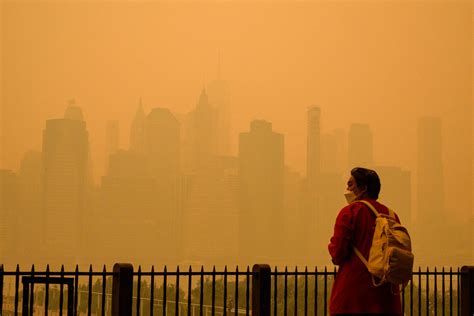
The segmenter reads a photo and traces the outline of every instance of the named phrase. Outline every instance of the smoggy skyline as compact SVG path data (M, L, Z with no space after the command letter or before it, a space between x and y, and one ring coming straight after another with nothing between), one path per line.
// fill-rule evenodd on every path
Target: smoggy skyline
M377 166L398 166L412 173L411 187L416 189L417 157L417 128L420 117L441 117L442 155L446 211L459 219L474 211L472 204L474 174L473 169L472 50L473 18L472 3L468 1L331 2L327 1L301 2L152 2L12 1L0 2L1 26L1 66L0 169L18 170L23 156L29 150L41 151L46 120L62 117L71 98L82 110L86 122L95 183L99 185L106 166L106 128L109 120L119 121L119 148L128 150L131 125L141 97L146 114L156 107L166 108L178 116L192 112L198 102L202 89L219 77L229 85L230 153L237 156L239 133L247 132L251 121L261 119L272 123L273 131L284 135L284 164L302 175L306 174L307 109L315 104L321 111L321 136L342 128L347 136L352 123L368 124L373 137L373 160Z
M289 165L304 173L304 123L304 109L313 104L320 106L326 119L322 132L338 128L348 128L350 122L370 123L375 133L375 159L383 163L413 167L414 141L405 142L415 131L416 121L419 116L442 116L446 121L446 143L451 145L452 127L467 125L471 117L471 10L468 2L432 3L395 2L391 3L256 3L156 3L112 2L82 3L4 1L2 10L4 123L3 128L4 167L17 169L20 156L29 148L39 148L38 130L42 130L46 119L61 115L68 99L74 98L83 109L91 134L96 136L91 140L94 160L103 161L105 157L98 149L105 143L104 126L107 119L118 119L123 130L127 130L141 96L147 111L153 107L167 107L178 113L188 112L195 104L203 85L217 77L218 52L221 56L221 77L231 84L232 150L236 152L236 136L252 119L263 118L273 122L276 129L287 134L287 160ZM126 135L121 133L120 147L128 146ZM447 148L447 160L455 158L448 154L457 144ZM400 151L401 145L408 146L407 150Z

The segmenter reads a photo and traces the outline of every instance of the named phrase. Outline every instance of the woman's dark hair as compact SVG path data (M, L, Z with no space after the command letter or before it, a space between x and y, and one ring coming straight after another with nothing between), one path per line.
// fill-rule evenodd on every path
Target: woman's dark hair
M381 187L379 176L377 174L374 170L358 167L351 169L351 176L355 179L356 183L359 188L364 187L368 188L366 192L369 198L376 200L378 198Z

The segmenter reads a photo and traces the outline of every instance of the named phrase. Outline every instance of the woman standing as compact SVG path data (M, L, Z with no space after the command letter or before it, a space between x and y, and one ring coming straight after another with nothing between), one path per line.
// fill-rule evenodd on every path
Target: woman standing
M328 247L333 263L339 267L332 289L330 301L330 315L366 314L373 315L401 315L401 305L399 292L394 294L390 283L386 283L377 287L373 286L372 276L368 271L365 265L353 250L354 245L367 259L371 247L375 225L375 217L372 211L363 203L354 202L358 200L364 200L372 204L379 213L388 215L389 211L387 207L377 201L381 186L379 177L375 171L363 168L353 168L347 184L347 191L345 195L349 205L340 210L335 223L334 233L330 240ZM398 216L395 215L397 222L399 222Z

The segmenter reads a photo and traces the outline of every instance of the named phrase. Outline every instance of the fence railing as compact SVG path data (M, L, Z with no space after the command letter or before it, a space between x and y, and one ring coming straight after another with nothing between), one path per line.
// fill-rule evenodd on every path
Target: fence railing
M131 264L116 264L113 271L107 271L105 265L101 271L93 271L92 266L86 271L79 271L78 267L73 271L50 271L49 266L43 271L36 271L34 266L27 271L21 270L19 266L13 271L5 271L0 266L0 316L19 315L75 315L114 315L126 316L159 315L221 315L225 316L262 315L327 315L330 290L337 271L332 268L294 269L290 271L287 267L281 270L264 265L243 268L205 271L203 267L197 270L191 268L168 271L167 267L156 272L153 266L149 271L142 271L141 266L134 272ZM403 314L408 315L474 315L474 267L463 267L462 269L442 268L427 269L414 271L412 280L402 292L401 299Z

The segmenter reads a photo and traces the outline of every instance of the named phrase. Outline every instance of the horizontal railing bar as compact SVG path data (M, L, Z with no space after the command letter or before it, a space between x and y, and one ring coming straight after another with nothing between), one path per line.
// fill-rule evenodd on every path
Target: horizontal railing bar
M203 275L206 276L210 276L214 275L219 276L223 276L226 274L229 276L237 276L235 275L244 276L253 276L252 272L248 273L244 272L216 272L197 272L199 271L193 272L183 272L162 272L158 272L154 271L156 272L134 272L133 275L136 276L140 275L143 276L152 276L150 275L159 276L164 276L165 274L168 276L177 276L175 275L184 276L190 276L188 275L197 276Z
M142 275L143 276L149 276L153 275L158 276L164 276L165 274L169 276L190 276L188 275L197 276L203 275L206 276L213 276L211 275L223 276L226 274L229 276L233 276L237 275L242 276L252 276L253 272L238 271L240 272L230 271L202 272L197 270L192 272L186 271L182 271L178 272L174 271L167 271L166 273L162 271L146 272L148 271L136 272L133 273L134 276ZM35 276L46 276L47 274L50 276L76 276L74 275L83 276L115 276L119 274L112 272L101 272L97 271L91 272L82 271L74 272L56 272L34 271L33 273L30 271L2 271L0 274L7 276L31 276L32 274ZM280 276L288 275L290 276L295 275L302 276L306 275L310 276L319 275L334 275L338 272L330 271L325 272L323 271L310 271L306 272L302 271L287 271L289 272L280 271L276 272L272 271L270 274ZM460 271L436 271L438 272L430 271L418 271L413 271L413 275L430 276L460 276L467 273Z
M140 275L145 276L152 276L150 275L161 276L165 275L172 276L177 276L175 275L184 276L195 275L199 276L201 275L210 276L214 275L223 276L226 274L229 276L235 275L244 276L248 275L252 276L254 274L252 272L248 273L244 272L234 272L230 271L224 272L220 271L212 272L201 272L197 271L189 272L190 271L176 272L171 271L163 272L148 272L144 271L139 273L134 271L133 275L136 276ZM299 272L289 271L287 272L271 272L271 275L283 276L286 275L290 276L295 275L301 276L308 275L308 276L315 275L334 275L338 272L330 271L325 272L321 271L316 272L312 271L305 272L297 271ZM451 272L453 273L445 272L422 272L414 271L412 275L419 275L424 276L428 275L432 276L447 276L452 275L454 276L463 274L463 272Z
M36 277L38 276L33 277L29 276L24 276L26 277L22 278L22 283L46 283L55 285L60 284L73 285L74 280L73 278L69 278L49 277Z
M293 272L289 271L287 272L271 272L272 277L273 276L277 275L278 276L286 276L284 275L291 276L295 276L293 275L302 276L306 276L304 275L313 276L317 275L320 276L329 275L329 276L337 274L333 271L323 272L310 272L308 271L307 273L298 271L299 272Z
M48 272L49 276L76 276L74 275L83 276L90 276L88 275L97 276L103 276L104 274L107 276L118 276L118 274L117 273L109 272L103 273L105 272ZM33 274L30 270L29 272L21 271L17 272L5 271L0 273L1 274L7 276L17 276L15 275L24 276L31 276L32 274L35 276L44 276L48 274L46 272L38 271L34 271L34 273Z
M431 271L427 273L428 272L423 272L415 271L414 270L413 275L430 276L447 276L451 275L456 276L460 276L466 274L465 272L457 271L455 272L454 270L452 273L448 272L431 272Z

